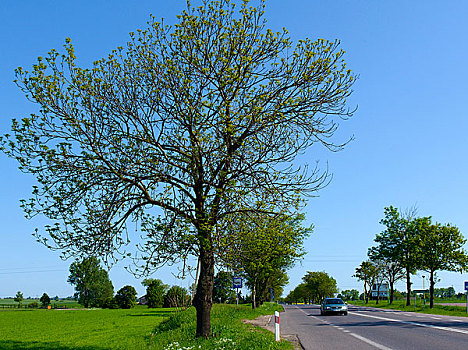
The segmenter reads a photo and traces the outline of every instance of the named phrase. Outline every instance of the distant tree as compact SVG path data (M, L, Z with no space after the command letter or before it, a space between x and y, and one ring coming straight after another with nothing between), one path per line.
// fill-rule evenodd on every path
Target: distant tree
M372 286L375 282L378 272L375 264L370 261L363 261L360 266L355 269L355 273L353 276L364 283L364 291L365 301L367 304L372 288Z
M352 290L344 290L339 294L341 294L343 299L347 301L350 300L358 300L359 298L359 291L355 289L350 289Z
M420 233L420 252L419 269L429 272L430 288L430 308L434 307L434 290L435 280L434 276L435 272L440 270L462 272L467 270L468 266L468 257L467 253L463 248L466 240L461 233L458 228L449 224L443 225L437 223L431 226L430 221L425 220L423 221L418 221L418 230Z
M417 271L419 249L418 238L419 236L417 220L426 220L424 219L414 219L415 210L410 210L404 215L398 212L397 208L391 206L384 208L384 218L379 222L386 226L385 230L376 236L375 241L380 244L377 252L388 262L394 262L394 266L389 265L398 277L398 269L400 265L403 268L406 279L407 298L406 305L410 307L411 287L411 275Z
M188 292L185 288L175 285L168 290L164 298L164 307L181 308L183 308L189 306L190 298L190 296Z
M305 228L301 225L305 215L299 214L292 216L281 214L272 215L263 213L267 211L275 211L258 203L258 213L238 214L230 218L223 230L227 230L231 233L226 235L222 245L226 247L223 260L225 264L245 278L246 284L252 292L252 308L256 308L263 298L273 280L272 276L277 275L286 269L291 267L306 253L303 249L303 242L313 228Z
M214 278L213 297L214 302L224 303L230 301L235 301L236 297L236 292L233 288L233 277L232 273L224 271L219 271Z
M368 252L369 259L373 261L379 261L380 271L385 279L389 284L389 301L392 305L394 297L394 289L395 283L405 277L405 270L401 260L399 258L399 246L395 240L387 234L377 234L375 240L378 244L378 245L369 249Z
M80 304L86 308L89 307L102 307L108 298L112 298L114 289L107 272L101 267L98 259L94 257L90 257L82 260L73 262L70 267L70 274L68 278L68 282L75 286L76 291L75 296Z
M325 297L331 297L338 292L336 281L333 277L329 276L326 272L322 271L318 272L313 272L307 271L306 275L302 278L305 284L305 289L309 292L313 299L316 303L320 303Z
M128 309L133 308L136 304L136 297L137 293L134 287L129 285L127 285L118 290L118 291L115 296L115 300L118 306L123 309Z
M158 308L163 307L164 301L164 296L168 288L168 286L163 283L160 279L143 279L142 285L147 287L146 290L146 298L147 304L149 308Z
M263 295L259 295L261 300L268 300L272 301L276 300L281 296L283 292L284 286L288 284L289 278L285 270L283 269L277 269L271 272L267 281L266 286L263 292ZM274 300L270 300L273 294Z
M43 294L40 299L40 301L42 305L43 308L47 307L50 303L50 297L46 294L48 293L43 293Z
M15 298L14 299L15 302L18 302L18 307L21 307L22 301L24 300L23 295L21 291L18 291L16 294Z

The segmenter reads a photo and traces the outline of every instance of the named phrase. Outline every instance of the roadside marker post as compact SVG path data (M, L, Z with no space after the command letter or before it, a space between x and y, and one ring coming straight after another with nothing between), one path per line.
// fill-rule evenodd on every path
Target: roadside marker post
M275 341L279 342L280 340L280 330L279 319L279 315L280 315L278 311L275 311Z

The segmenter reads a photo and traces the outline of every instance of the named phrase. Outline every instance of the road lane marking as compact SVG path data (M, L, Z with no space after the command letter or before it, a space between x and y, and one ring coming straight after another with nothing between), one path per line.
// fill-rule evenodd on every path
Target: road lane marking
M351 332L345 329L343 329L331 323L327 323L330 325L343 331L343 332L348 334L364 342L377 348L381 350L393 350L381 344L375 342L369 339L359 335ZM314 318L316 320L323 322L323 320L315 316L311 315L307 313L296 305L295 307L300 310L308 317Z
M440 320L443 318L437 317L429 317L432 319Z
M381 344L375 342L371 340L354 333L349 332L351 333L348 334L362 341L379 349L384 350L393 350Z
M468 334L468 331L454 328L438 326L427 324L420 323L416 322L406 321L376 316L370 315L364 315L366 314L352 312L352 314L359 316L377 319L396 322L406 324L414 325L424 327L437 329L447 331L455 332L464 334Z
M466 322L461 320L456 319L452 319L449 321L460 322Z

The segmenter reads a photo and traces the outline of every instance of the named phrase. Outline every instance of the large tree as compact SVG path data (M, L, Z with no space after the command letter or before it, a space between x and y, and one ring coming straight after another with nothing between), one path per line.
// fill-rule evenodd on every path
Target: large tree
M89 307L102 307L108 299L113 297L113 293L114 291L112 283L109 278L108 272L101 267L100 262L96 257L89 257L91 258L86 258L81 261L76 261L71 264L69 270L70 274L68 278L69 283L75 286L76 291L75 296L78 300L78 302L86 308Z
M419 269L429 272L430 288L430 308L433 308L434 302L434 298L435 272L441 270L461 272L466 271L468 267L468 257L467 253L463 248L466 242L466 240L458 228L449 224L443 225L437 223L433 225L427 222L419 222L420 242L420 248Z
M39 239L50 248L61 250L65 256L90 255L114 257L131 238L127 231L127 223L136 221L148 240L140 247L143 252L143 272L193 254L199 258L200 272L194 303L197 311L197 335L206 337L211 334L210 315L216 252L213 234L219 220L241 208L246 211L259 197L287 208L300 196L313 193L327 183L328 177L316 168L296 168L293 162L297 155L317 142L332 150L340 149L344 143L333 141L338 119L352 116L346 104L354 81L354 75L345 65L338 41L303 39L294 45L286 30L276 33L266 28L263 0L254 8L245 0L235 9L236 0L203 0L198 8L189 5L172 28L152 18L146 29L131 34L131 39L125 47L119 47L106 58L98 59L90 69L78 67L72 41L67 38L64 53L53 50L44 58L39 57L32 70L17 68L17 83L29 99L39 105L39 113L12 122L13 136L4 135L2 150L18 160L22 171L34 174L37 180L31 200L22 203L28 216L43 214L54 222Z
M374 284L378 274L377 266L371 261L367 260L362 262L359 266L355 268L355 273L353 276L364 283L364 295L365 301L367 304L372 288L373 284Z

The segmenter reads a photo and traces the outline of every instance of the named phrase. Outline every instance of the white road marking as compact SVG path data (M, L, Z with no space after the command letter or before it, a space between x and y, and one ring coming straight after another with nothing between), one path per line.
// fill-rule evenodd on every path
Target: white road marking
M429 317L432 319L440 320L443 318L437 317Z
M466 322L461 320L456 319L452 319L449 321L460 322Z
M348 334L362 341L379 349L384 350L392 350L392 349L380 344L375 342L371 340L351 332Z
M414 322L409 321L405 321L376 316L353 312L352 314L359 316L377 319L396 322L406 324L414 325L424 327L437 329L447 331L455 332L464 334L468 334L468 331L454 328L438 326L433 325Z
M336 328L364 342L377 348L381 350L393 350L381 344L375 342L369 339L356 334L337 326L333 324L329 323L329 325L331 325ZM319 318L308 314L297 306L296 307L309 317L313 318L319 321L323 321L323 320Z

